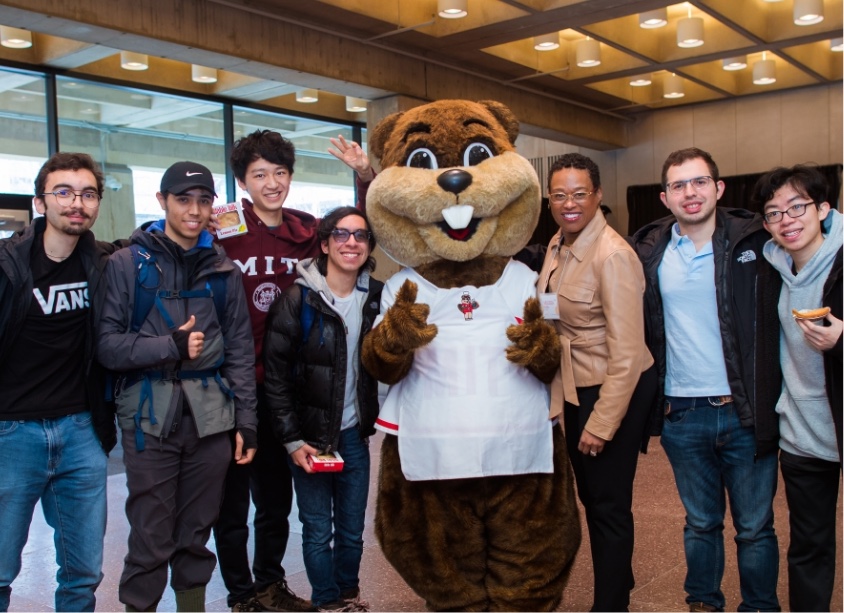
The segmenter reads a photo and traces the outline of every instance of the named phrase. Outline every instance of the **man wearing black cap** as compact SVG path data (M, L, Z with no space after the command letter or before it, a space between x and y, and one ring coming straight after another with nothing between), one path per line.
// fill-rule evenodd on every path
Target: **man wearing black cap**
M169 568L178 611L204 611L205 589L217 560L206 544L219 511L225 475L232 455L229 433L235 429L234 460L241 465L250 463L257 449L253 339L240 271L206 231L216 190L209 169L192 162L178 162L165 171L157 197L166 217L132 234L131 246L112 255L106 268L107 290L99 334L99 359L119 375L114 386L117 416L122 435L128 490L126 512L131 530L118 595L128 611L155 610L165 588Z

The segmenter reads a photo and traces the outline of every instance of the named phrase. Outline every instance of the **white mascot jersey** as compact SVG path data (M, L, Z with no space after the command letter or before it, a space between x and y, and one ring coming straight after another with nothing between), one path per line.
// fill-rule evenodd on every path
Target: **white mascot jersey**
M506 335L507 326L522 322L525 300L535 296L536 274L522 264L511 259L500 279L492 286L438 289L411 269L404 269L388 280L383 290L381 313L385 313L394 303L396 293L407 278L418 285L417 302L430 305L429 322L437 325L438 333L432 342L415 352L411 369L406 377L390 388L376 424L378 429L398 436L402 472L408 480L437 480L504 475L553 472L552 425L549 419L549 397L547 387L526 369L507 360L504 350L511 344Z

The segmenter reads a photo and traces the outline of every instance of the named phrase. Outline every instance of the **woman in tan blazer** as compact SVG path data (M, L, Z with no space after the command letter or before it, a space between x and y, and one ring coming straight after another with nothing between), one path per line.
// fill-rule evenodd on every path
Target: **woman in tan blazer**
M554 163L549 174L549 207L561 230L551 239L537 286L547 319L553 321L563 345L561 367L552 385L551 415L561 414L580 500L585 508L594 569L594 611L626 611L634 581L632 569L633 538L632 491L639 449L644 447L649 410L656 387L655 363L645 344L643 308L644 276L639 259L624 239L608 225L600 209L602 197L599 168L591 159L576 153L564 155Z

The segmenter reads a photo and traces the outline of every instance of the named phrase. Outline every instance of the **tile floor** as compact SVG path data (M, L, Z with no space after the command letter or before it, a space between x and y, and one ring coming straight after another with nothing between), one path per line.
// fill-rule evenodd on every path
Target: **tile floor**
M653 438L649 453L640 457L634 502L637 535L634 563L637 585L631 596L631 611L686 611L682 586L685 570L682 542L683 511L676 492L670 467L658 440ZM13 584L10 611L53 611L56 566L51 531L44 521L39 508L34 517L27 546L24 551L22 572ZM98 591L97 611L123 611L117 596L117 585L125 552L128 526L123 513L126 491L120 449L112 454L108 487L109 520L105 546L104 579ZM362 596L369 601L374 611L423 611L423 601L412 592L383 558L373 533L374 511L367 515L364 554L361 573ZM584 534L584 540L559 611L587 611L592 603L591 563L589 558L588 537ZM309 598L309 587L301 556L301 528L294 518L290 542L284 562L290 586L298 594ZM779 596L785 611L788 603L785 564L785 553L788 541L787 510L781 482L775 503L776 529L780 539L781 555ZM735 610L739 601L738 583L731 525L728 518L726 529L727 558L723 588L727 598L727 610ZM226 611L226 592L219 574L215 573L207 591L207 611ZM838 530L838 565L832 611L842 611L841 529ZM377 458L381 434L373 438L372 486L369 507L372 511L378 466ZM174 611L173 591L167 590L160 604L159 611ZM841 499L837 523L841 524Z

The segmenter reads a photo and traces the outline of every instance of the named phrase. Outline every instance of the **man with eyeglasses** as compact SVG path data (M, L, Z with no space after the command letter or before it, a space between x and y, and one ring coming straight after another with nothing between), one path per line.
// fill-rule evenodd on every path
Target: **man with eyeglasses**
M267 314L273 301L296 280L296 263L321 253L317 229L319 220L307 213L284 206L290 189L295 163L295 146L279 133L269 130L258 130L236 141L229 159L238 184L248 195L241 203L248 232L220 240L229 256L240 268L250 314L256 356L255 367L258 403L258 440L261 451L250 466L229 465L220 517L214 528L220 571L228 591L227 604L234 611L313 611L311 603L297 596L288 586L283 562L289 535L289 517L293 498L292 482L286 451L274 434L264 391L263 346ZM357 172L359 201L363 201L363 193L373 174L368 158L358 144L341 138L330 140L336 148L328 151ZM249 534L248 521L250 497L255 506L254 527L254 555L251 570L247 548Z
M735 528L741 595L738 610L779 611L780 607L776 591L779 559L777 538L773 526L773 500L777 484L777 415L775 410L781 378L778 354L776 304L780 278L761 255L767 236L760 216L744 209L715 208L725 189L711 155L695 147L672 152L663 164L661 200L673 215L652 223L637 231L631 241L644 265L646 279L645 306L649 346L656 361L660 377L655 434L659 434L672 468L686 515L684 542L687 570L684 586L690 611L722 611L726 605L721 586L724 564L723 526L727 495Z
M34 205L40 217L18 234L0 241L0 452L0 602L0 611L9 610L11 586L21 569L21 557L35 506L40 499L46 521L53 528L58 568L54 608L58 611L93 611L96 603L95 592L102 578L103 542L106 525L107 453L116 445L114 414L105 404L105 376L94 358L96 323L101 313L105 293L104 268L114 245L96 241L90 229L98 216L104 179L99 166L87 154L63 152L52 155L36 175Z
M841 214L830 207L828 200L829 186L822 173L812 165L797 165L790 168L776 168L759 179L753 191L753 200L764 212L765 227L773 238L764 246L764 256L780 273L783 283L779 301L780 343L784 384L776 407L780 417L780 463L789 511L790 540L787 557L790 611L830 611L833 590L836 558L836 513L842 458L842 234L844 227ZM794 312L812 311L822 306L828 307L831 312L811 314L816 319L796 317Z

